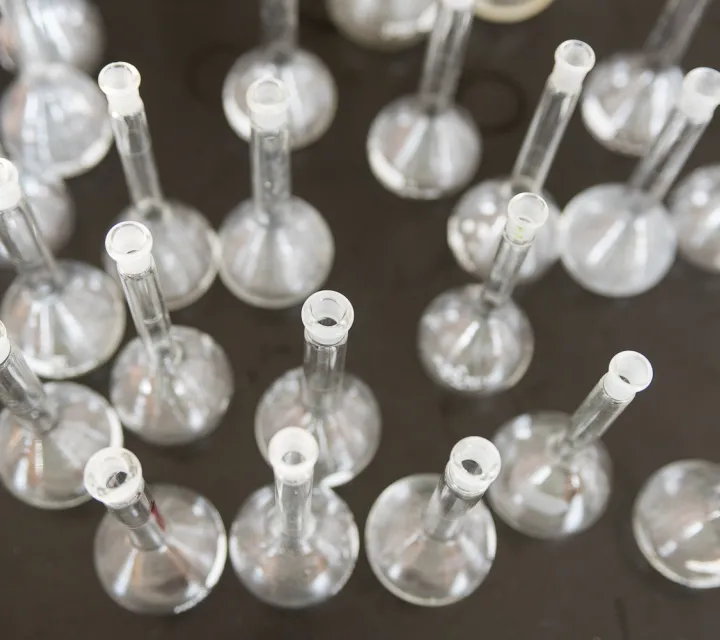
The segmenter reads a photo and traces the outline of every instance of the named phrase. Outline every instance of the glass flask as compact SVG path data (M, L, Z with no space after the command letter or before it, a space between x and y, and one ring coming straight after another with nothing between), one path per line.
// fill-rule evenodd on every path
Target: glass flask
M585 125L594 138L610 150L627 155L642 156L646 154L661 131L679 96L684 74L678 65L698 26L710 0L667 0L657 22L642 51L631 53L618 53L599 63L589 78L583 96L581 111Z
M104 398L87 387L69 382L53 382L43 385L29 367L22 353L10 342L5 327L0 322L0 400L5 407L0 414L0 478L10 493L20 500L32 506L44 509L64 509L76 506L90 499L83 485L83 472L85 464L96 451L109 446L121 446L123 441L121 424L114 410Z
M19 179L21 191L25 194L29 207L33 211L39 232L51 252L55 253L65 246L72 234L75 224L75 213L74 204L70 193L62 179L47 172L35 172L26 170L19 166ZM0 243L0 266L10 265L10 260L4 248ZM0 146L0 157L7 157L5 150Z
M171 325L152 253L153 237L147 227L137 222L127 221L116 224L106 235L106 250L115 263L138 335L122 349L113 366L110 383L110 398L124 426L149 443L160 445L178 445L195 441L207 435L216 428L227 410L234 391L233 373L225 352L210 336L194 328Z
M678 239L678 249L683 257L697 267L713 272L720 272L720 164L697 169L679 183L670 196L669 208Z
M103 53L104 43L104 32L101 15L96 6L88 0L27 0L28 14L41 32L53 60L63 62L88 72L93 71L99 63ZM17 32L4 19L0 19L0 64L10 71L16 70L19 46Z
M476 15L480 18L487 21L499 23L512 23L526 20L535 16L547 8L554 0L475 0L475 7Z
M382 51L397 51L414 45L421 41L431 31L436 15L436 0L326 0L326 7L331 19L344 36L362 46Z
M473 0L438 0L437 16L429 39L418 93L395 100L381 110L372 122L367 139L367 152L370 168L377 179L387 189L404 198L429 200L451 195L466 186L477 171L481 155L481 139L480 134L469 112L454 102L473 18L472 13Z
M640 294L657 285L665 276L674 262L677 242L675 230L663 201L669 189L712 118L714 110L720 102L720 73L714 69L696 68L686 75L678 102L647 155L640 161L626 184L604 184L585 189L568 203L560 220L562 262L572 278L584 288L599 295L610 297L626 297Z
M365 530L365 548L371 568L382 585L399 598L416 605L427 606L443 606L459 601L474 592L488 575L496 554L496 530L492 515L481 499L500 471L501 459L493 443L479 437L468 437L459 441L453 448L443 474L417 474L400 479L387 487L376 500L369 513Z
M444 387L463 393L488 395L508 389L518 383L529 367L534 351L534 338L531 326L524 312L513 302L511 295L518 278L521 266L538 232L548 218L548 208L541 196L529 193L522 193L513 197L508 204L504 233L488 278L484 284L470 284L443 292L428 305L420 319L418 341L420 359L431 378Z
M100 270L81 262L55 260L40 235L33 215L21 191L17 169L10 161L0 158L0 241L18 273L1 300L0 315L11 339L22 351L32 370L44 378L60 379L78 376L97 368L109 360L121 342L125 327L125 310L120 289L112 279Z
M9 154L26 168L39 172L49 171L62 177L69 177L84 173L100 162L107 153L112 142L112 132L101 92L85 73L66 63L55 60L52 46L48 43L40 27L31 17L28 4L32 0L3 0L4 19L17 35L19 75L7 88L0 103L0 129Z
M528 191L542 195L548 206L549 217L545 225L541 228L521 269L520 280L525 282L538 278L558 259L559 243L557 236L558 207L543 187L566 128L572 116L582 89L583 80L594 64L594 52L585 42L570 40L559 45L555 52L555 66L549 76L511 175L495 179L484 180L464 194L456 206L448 221L447 236L449 245L460 267L479 278L487 278L501 240L509 200L519 193Z
M165 199L159 181L144 105L139 93L140 74L133 65L123 62L116 62L105 66L99 74L98 85L106 97L117 149L121 160L132 203L120 216L119 220L134 220L142 223L150 229L154 239L153 253L163 292L169 309L176 310L186 307L202 296L214 281L218 269L219 247L217 236L204 216L194 208L178 201ZM105 255L105 269L112 274L117 273L113 260Z
M346 503L329 488L313 488L313 470L318 460L319 448L315 438L307 431L298 427L287 427L276 433L269 442L268 455L274 474L274 486L266 486L254 492L241 507L231 527L229 543L231 561L238 578L253 595L271 605L290 608L299 608L318 604L337 594L347 582L355 567L359 552L359 534L351 511Z
M633 524L635 539L641 551L652 567L669 580L694 589L720 588L720 469L720 465L704 460L681 460L669 464L655 472L643 486L634 505Z
M220 275L223 282L236 297L251 305L268 308L282 308L298 304L319 288L328 276L334 257L334 242L330 229L322 216L312 205L292 195L288 118L291 111L290 96L282 81L267 76L256 81L249 88L246 102L252 123L251 156L253 192L251 199L243 201L230 212L220 228Z
M95 536L94 551L95 568L103 588L112 599L125 609L142 614L177 614L192 608L207 597L222 575L227 555L227 538L221 516L211 502L193 491L173 485L156 485L150 490L145 483L140 462L134 454L120 447L111 447L96 452L85 467L84 479L86 488L92 497L104 504L108 512L103 518Z
M599 438L634 399L635 395L650 384L653 374L649 361L638 352L626 351L613 356L608 370L573 415L548 411L521 415L504 424L493 438L503 460L503 469L489 493L490 504L497 515L511 527L529 536L544 539L560 539L579 533L594 524L604 512L610 495L612 469L610 456Z
M354 320L354 311L349 299L334 291L320 291L310 296L302 307L302 320L305 330L304 360L302 367L290 370L277 379L264 393L258 405L255 416L255 434L261 454L267 459L269 442L276 433L289 426L302 427L314 436L319 446L319 458L315 470L315 481L326 486L337 486L349 482L367 466L375 454L380 441L381 419L378 403L369 387L354 375L345 373L345 364L348 334Z
M289 121L290 141L293 149L304 147L318 140L329 128L335 116L337 105L337 89L330 71L319 57L297 46L298 18L298 0L260 0L263 44L238 58L225 79L222 95L223 108L228 122L237 135L246 140L250 140L252 128L249 110L246 100L249 87L253 82L268 75L276 77L282 81L290 93L289 108Z

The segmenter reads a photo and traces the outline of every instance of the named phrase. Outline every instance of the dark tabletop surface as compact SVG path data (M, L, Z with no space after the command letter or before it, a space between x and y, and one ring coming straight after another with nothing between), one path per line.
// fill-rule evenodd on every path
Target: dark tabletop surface
M402 200L385 191L372 177L365 160L365 137L373 115L392 98L415 88L423 47L392 55L368 52L343 39L328 23L320 3L302 1L301 41L327 62L339 85L340 110L330 131L317 144L293 155L294 189L326 215L335 236L337 255L327 286L345 293L354 304L356 317L349 346L348 368L368 382L380 401L384 423L383 441L372 465L338 493L351 505L361 531L372 502L386 485L410 473L442 470L453 443L467 435L491 436L499 425L516 414L539 409L573 410L605 370L609 358L620 349L636 349L650 357L657 377L604 438L615 464L615 486L606 515L592 529L565 542L546 543L525 538L498 521L498 556L485 584L464 602L440 609L416 608L393 597L374 578L362 551L356 571L340 595L316 609L288 613L259 603L244 590L229 565L215 591L194 610L176 617L156 619L133 615L116 606L103 592L93 570L92 541L103 510L97 502L57 514L31 509L0 490L0 636L1 640L221 638L331 640L402 638L421 640L705 640L718 639L720 592L690 593L654 575L635 548L630 529L631 505L642 483L656 468L681 457L720 458L715 381L720 373L720 276L705 275L679 260L656 289L627 301L607 300L582 291L558 266L535 286L516 292L536 331L536 354L529 372L516 388L491 399L464 399L445 394L424 375L416 354L416 328L420 313L436 293L469 280L455 264L445 241L445 225L453 200L423 203ZM248 148L227 126L220 104L221 83L234 58L258 42L256 1L106 0L100 3L109 38L104 60L125 60L137 65L165 192L200 207L216 226L237 202L249 196ZM228 526L243 499L272 476L256 449L252 425L255 407L263 391L281 372L300 363L303 337L298 308L271 312L253 309L238 301L217 281L207 295L172 319L210 332L228 352L236 374L236 394L220 429L199 445L178 449L152 448L128 434L125 443L141 459L148 480L185 484L212 499ZM560 41L573 37L589 41L599 57L641 44L662 4L657 0L560 0L532 21L510 26L475 23L459 97L481 124L485 147L479 179L509 172ZM69 184L77 201L78 226L65 254L99 265L105 231L128 200L115 149L96 169ZM610 154L589 139L577 114L568 131L547 186L561 204L587 186L625 178L633 163ZM719 65L720 5L712 6L685 60L685 67ZM689 168L716 161L720 122L713 123L690 160ZM106 394L109 366L80 380ZM0 282L5 287L12 274L2 273Z

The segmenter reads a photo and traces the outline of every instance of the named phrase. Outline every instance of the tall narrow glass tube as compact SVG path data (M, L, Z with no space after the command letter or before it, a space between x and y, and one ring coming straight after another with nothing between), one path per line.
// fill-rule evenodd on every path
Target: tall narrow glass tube
M149 228L156 240L154 255L162 288L169 308L175 310L188 306L204 294L213 282L218 268L218 239L207 219L196 209L183 203L165 198L160 185L144 105L139 92L140 74L133 65L123 62L116 62L105 66L99 75L98 82L107 99L116 145L122 164L132 204L120 216L119 220L132 220L141 222ZM106 257L105 266L109 273L116 274L115 264Z
M295 149L309 145L319 139L329 128L334 118L337 106L337 89L333 78L323 61L313 54L297 46L298 0L260 0L263 44L238 58L225 79L222 95L223 106L228 122L239 137L250 140L252 129L250 106L247 100L248 90L253 83L264 77L275 77L283 82L287 88L292 109L289 113L288 123L291 145Z
M105 399L85 386L73 383L50 383L43 385L29 367L22 353L10 342L4 325L0 322L0 400L5 408L0 414L0 479L11 494L31 506L46 509L64 509L76 506L90 499L81 481L85 463L99 449L109 446L121 446L123 438L120 422L115 412Z
M237 576L248 590L260 599L275 606L297 608L318 604L339 592L353 572L359 554L359 534L350 509L333 491L326 489L313 491L313 471L319 456L318 445L310 433L298 427L287 427L276 433L269 443L268 456L274 472L274 487L268 486L255 491L241 507L232 525L229 542L231 560Z
M158 485L151 492L145 483L140 463L136 456L126 449L115 447L99 450L88 462L83 475L88 494L105 505L108 511L97 530L94 547L94 563L101 585L110 597L121 606L133 612L147 614L164 614L181 613L191 608L207 597L222 575L227 555L227 538L220 514L208 500L188 489L171 485Z
M117 269L138 334L120 353L111 372L110 397L125 427L151 443L165 445L185 444L205 436L215 429L226 411L233 393L233 374L225 352L210 336L193 328L177 326L171 326L152 253L153 237L147 227L137 222L121 222L112 228L106 238L106 248Z
M476 277L487 278L501 239L508 203L513 196L526 191L542 195L548 205L549 219L540 231L521 272L521 280L527 282L540 277L554 264L559 254L559 241L557 229L559 213L558 207L544 189L544 184L568 124L573 114L582 89L585 76L593 68L595 57L592 48L583 41L569 40L560 44L555 51L555 62L528 129L511 175L483 181L466 192L455 207L448 221L447 238L451 250L460 266Z
M276 433L287 427L300 425L313 435L319 447L319 457L315 472L316 481L326 486L337 486L348 482L364 469L374 456L380 440L381 420L378 404L371 390L358 378L344 371L348 335L354 320L354 311L349 299L335 291L320 291L310 296L302 307L302 319L305 329L305 346L303 366L286 372L271 385L259 402L255 417L255 434L261 452L267 459L269 442Z
M431 378L441 385L459 392L477 394L492 394L512 387L522 378L530 364L534 350L534 339L531 326L523 311L512 302L511 295L518 280L522 265L548 216L548 208L542 197L531 193L520 193L512 198L508 205L503 236L485 285L472 284L452 289L441 294L432 301L421 316L418 334L418 346L422 363Z
M644 156L662 129L679 96L683 75L678 65L694 34L706 9L710 4L710 0L667 0L656 24L642 51L633 53L619 53L600 63L590 78L583 97L582 114L586 127L599 142L610 149L626 155Z
M503 469L497 481L490 489L489 496L493 509L508 525L529 536L547 539L559 539L581 532L596 522L604 512L610 494L612 469L608 454L599 438L629 405L638 393L648 387L653 377L652 366L646 358L637 352L625 351L617 354L610 361L608 370L573 415L557 412L543 412L520 415L499 428L493 440L503 460Z
M220 228L220 277L234 295L251 305L267 308L282 308L298 304L319 288L328 276L334 257L334 241L327 223L318 211L305 201L292 195L288 122L291 96L283 82L266 76L253 83L248 91L247 102L252 123L251 154L253 194L252 200L243 201L230 212Z
M110 358L121 341L125 326L125 312L120 291L116 284L100 270L80 262L55 260L38 231L33 215L22 192L16 167L7 159L0 159L0 241L19 274L5 293L0 306L0 312L11 338L24 353L33 371L46 378L60 379L82 375L100 366Z
M597 294L610 297L626 297L645 292L659 283L668 272L674 261L677 243L675 230L662 200L710 121L720 101L720 73L714 69L698 68L689 72L685 77L677 104L646 156L640 161L627 184L608 184L592 187L575 196L568 204L562 217L562 261L569 274L583 287Z
M459 441L453 448L443 474L420 474L406 477L393 483L382 492L373 505L368 516L365 532L365 547L371 568L383 586L396 596L413 604L424 606L440 606L457 602L474 592L486 578L494 560L496 548L496 530L491 514L481 499L500 471L500 457L492 443L480 437L470 437Z
M480 134L470 114L454 102L472 22L472 0L439 0L437 17L428 44L418 94L395 100L381 110L371 125L367 141L368 160L374 175L385 188L402 197L414 199L435 199L450 195L462 188L472 179L480 162L481 150Z

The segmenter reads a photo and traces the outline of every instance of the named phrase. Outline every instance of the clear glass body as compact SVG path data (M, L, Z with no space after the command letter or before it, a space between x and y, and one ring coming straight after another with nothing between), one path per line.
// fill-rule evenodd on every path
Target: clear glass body
M463 269L479 278L487 278L502 238L508 203L517 194L528 191L542 195L548 205L549 218L540 231L521 269L520 281L528 282L544 274L559 256L559 240L557 230L558 208L543 187L566 128L574 112L582 87L582 78L594 65L594 53L588 45L579 41L566 41L559 46L555 53L556 65L548 79L511 175L503 178L483 181L466 192L456 206L448 221L447 236L449 245L458 263ZM571 73L571 82L566 78Z
M504 23L510 23L519 22L533 17L547 8L554 0L476 0L475 10L478 17L491 22Z
M720 568L717 561L720 556L720 465L702 460L683 460L674 462L660 469L649 478L641 490L636 500L633 513L633 531L639 548L652 567L669 580L694 589L720 588Z
M265 487L252 494L240 509L232 525L229 542L231 560L236 573L246 588L258 598L275 606L297 608L318 604L335 595L346 583L354 570L359 552L359 534L352 513L346 503L328 488L313 488L313 465L317 461L318 447L310 434L296 427L278 432L271 444L271 461L275 475L274 486Z
M347 38L362 46L382 51L395 51L415 45L423 39L431 29L436 16L436 0L326 0L327 10L334 24Z
M18 499L32 506L44 509L65 509L79 505L91 499L83 484L83 472L86 463L95 452L105 447L122 445L123 437L120 422L114 410L104 398L85 386L68 382L42 384L30 369L21 353L11 346L10 354L0 365L0 399L5 406L0 416L0 478L8 491Z
M347 483L359 474L371 461L379 445L381 433L381 417L378 403L369 387L357 377L345 372L345 359L347 348L348 317L352 315L352 307L346 298L335 292L318 292L309 298L304 305L305 345L303 366L289 371L273 382L260 399L255 416L255 435L261 454L267 459L269 442L276 433L288 426L299 426L310 432L318 442L320 449L319 459L315 469L316 483L332 487ZM320 326L342 327L344 334L331 344L322 344L312 334Z
M370 510L365 529L365 548L371 568L382 585L399 598L416 605L427 606L442 606L456 602L473 593L489 574L496 552L496 531L492 516L481 500L484 490L462 490L453 479L452 472L447 468L444 474L417 474L394 482L381 493ZM486 475L491 483L491 469L469 458L458 473L481 477ZM492 473L497 475L500 460Z
M250 140L252 128L246 97L250 85L258 79L268 76L276 77L284 83L290 93L289 127L292 149L304 147L318 140L329 128L335 116L337 105L337 88L329 70L321 59L297 46L297 33L298 11L297 0L261 0L261 19L264 43L258 48L251 50L237 59L225 79L222 94L223 107L228 122L238 136L246 140Z
M660 133L674 106L680 93L683 74L678 64L690 42L710 0L667 0L658 20L642 52L617 54L601 62L590 76L582 101L582 116L587 129L601 144L616 152L636 156L644 156Z
M122 607L136 613L161 615L181 613L193 607L206 598L221 577L227 559L227 537L220 514L206 498L188 489L170 485L156 485L149 491L145 488L132 504L115 511L111 510L104 517L95 536L94 551L95 568L102 586L109 596Z
M453 194L467 185L477 171L481 155L481 141L480 134L470 114L454 101L472 21L472 7L458 9L442 0L438 4L437 17L429 39L418 95L401 98L392 102L380 111L371 124L367 141L367 154L370 167L374 175L385 188L402 197L416 199L436 199Z
M138 98L135 108L121 111L109 106L115 141L121 160L132 204L121 215L118 221L129 220L141 222L151 231L154 240L153 253L165 300L170 310L178 310L194 302L206 292L216 277L218 267L219 247L217 236L206 218L194 208L181 202L166 199L161 188L143 102ZM140 82L140 76L136 68L124 62L118 62L105 66L99 77L99 84L102 90L111 93L135 89ZM114 261L105 254L105 269L114 276L118 273Z
M41 30L52 59L63 62L88 72L94 71L98 65L102 56L104 47L104 31L100 12L90 0L28 0L27 4L29 16ZM18 35L12 24L1 18L0 23L0 64L12 72L16 67L19 54Z
M298 304L319 288L328 276L334 257L334 241L327 223L318 211L308 203L292 195L289 136L290 95L281 81L265 78L252 85L247 98L253 124L251 148L253 199L241 203L230 212L220 228L220 277L234 295L251 305L268 308L282 308ZM275 121L267 122L266 112L277 108L279 115Z
M698 168L680 182L671 194L669 206L672 220L677 234L679 253L687 260L697 267L713 272L720 272L720 165Z

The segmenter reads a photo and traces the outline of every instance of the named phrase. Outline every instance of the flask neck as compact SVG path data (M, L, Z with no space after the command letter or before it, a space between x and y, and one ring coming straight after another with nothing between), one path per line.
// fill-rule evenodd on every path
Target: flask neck
M481 312L485 314L489 313L508 302L517 283L522 265L532 245L532 241L521 242L513 239L505 232L504 232L490 271L487 279L483 286L482 295L480 299Z
M652 66L662 68L677 65L680 61L689 45L703 15L711 0L668 0L665 5L644 47L644 52Z
M276 523L281 537L292 540L298 540L306 537L312 530L314 526L314 521L311 510L311 503L313 487L313 478L312 473L308 478L297 481L290 482L275 472L275 513Z
M298 0L261 0L261 20L264 42L265 46L269 52L273 61L278 64L282 64L291 56L297 45L298 17Z
M302 386L304 405L316 417L321 417L333 412L337 407L337 403L342 389L347 347L347 335L336 345L324 345L317 342L306 331Z
M423 528L426 536L440 542L447 542L457 537L462 529L465 514L477 504L482 497L482 493L465 494L452 484L447 468L441 477L427 506L423 518Z
M431 112L438 112L446 109L453 103L460 77L473 18L471 8L459 10L451 8L446 2L438 2L438 9L435 23L429 38L419 90L419 96L425 108Z
M130 504L119 507L107 507L109 512L126 527L127 533L131 544L137 549L144 551L150 551L162 548L165 543L165 536L166 522L159 512L156 504L148 488L144 486L142 490Z
M286 215L291 199L291 178L289 132L287 123L278 128L271 130L262 130L253 126L251 143L253 192L256 212L270 223L277 223Z

